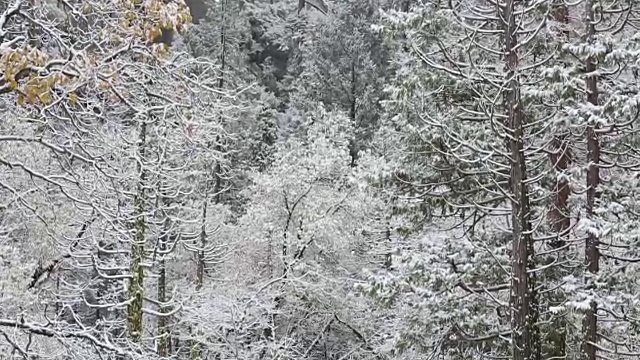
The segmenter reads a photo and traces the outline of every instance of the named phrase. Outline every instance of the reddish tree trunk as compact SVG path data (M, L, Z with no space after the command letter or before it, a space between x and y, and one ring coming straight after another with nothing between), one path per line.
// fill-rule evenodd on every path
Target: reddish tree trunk
M523 130L525 119L520 96L520 84L517 75L519 64L519 58L517 50L517 25L515 15L515 0L508 0L501 15L504 20L502 27L504 29L505 59L507 71L508 86L504 99L508 117L506 126L510 131L509 146L511 165L511 179L510 184L513 197L512 206L512 278L510 303L511 311L512 341L513 360L529 360L540 357L536 331L537 311L532 311L534 299L534 290L535 284L532 273L528 271L530 266L530 259L533 255L533 245L531 229L529 196L526 184L527 175L524 148L524 134Z
M557 247L564 245L567 232L570 226L570 221L568 205L568 201L571 191L568 181L564 179L557 179L553 189L553 204L549 213L549 217L553 231L557 234L557 238L551 245ZM550 157L551 162L557 172L562 173L567 170L571 160L571 153L569 147L569 143L565 136L558 136L554 138L552 145L553 147L553 153Z
M595 124L588 123L586 136L588 155L587 186L587 217L593 221L597 197L597 188L600 182L599 168L598 166L600 159L600 148L595 126ZM585 360L596 360L597 347L593 345L597 343L597 303L592 300L589 310L586 311L583 323L584 339L583 350ZM587 266L587 270L592 274L596 274L599 270L599 264L598 235L591 232L587 236L585 251L585 259ZM593 105L598 105L598 88L597 79L594 73L596 70L596 65L594 59L590 57L586 59L585 70L587 74L586 80L587 102ZM594 0L588 0L585 5L586 7L586 19L587 41L592 44L595 33L595 16L593 8L594 4Z

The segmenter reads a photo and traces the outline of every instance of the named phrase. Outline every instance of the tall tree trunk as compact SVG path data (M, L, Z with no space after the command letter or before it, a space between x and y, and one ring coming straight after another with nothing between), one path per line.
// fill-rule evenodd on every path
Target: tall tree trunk
M516 0L507 0L502 12L504 33L506 76L508 83L505 95L505 104L507 115L507 129L509 129L509 146L511 165L511 180L510 184L513 200L511 205L512 211L512 278L510 304L511 308L512 343L512 360L527 360L538 359L540 355L539 343L536 330L537 324L537 312L531 310L534 306L535 296L534 292L535 284L533 273L529 271L531 266L530 259L533 255L533 248L530 205L529 196L526 184L527 174L524 150L524 114L520 94L520 83L517 75L519 63L516 16L515 12Z
M557 177L553 192L553 201L552 208L549 214L552 228L557 238L551 242L551 246L555 248L560 252L557 256L564 258L566 250L561 249L567 243L570 224L568 202L571 191L568 181L563 177ZM546 357L555 358L564 358L566 355L566 339L567 325L563 314L551 320L549 329L545 337L549 348L545 353ZM554 153L551 157L551 161L558 174L566 172L571 160L570 146L567 137L562 135L555 137L553 141ZM561 306L567 297L555 291L549 294L549 305L554 306ZM561 269L553 269L548 275L548 281L558 281L565 275ZM552 262L555 255L545 263Z
M600 182L599 170L600 154L600 147L594 123L589 119L587 126L586 136L588 156L587 185L587 207L586 212L589 220L594 221L594 213L597 197L597 188ZM584 360L596 360L597 324L597 303L592 301L583 321L584 342L583 344ZM586 81L587 103L598 106L598 86L595 72L596 68L595 60L589 56L585 63ZM590 231L586 240L585 253L585 259L588 271L594 276L599 270L598 236ZM592 44L594 40L595 28L594 0L587 0L585 4L586 42Z
M566 256L566 251L563 247L567 244L570 221L568 201L571 193L571 188L565 177L557 176L566 172L572 160L571 144L569 137L569 131L561 131L554 135L552 146L552 153L550 161L557 174L554 186L551 208L548 214L551 228L556 237L550 244L553 248L559 249L557 253L549 256L544 261L546 265L558 259L563 260ZM562 314L552 315L545 333L545 358L562 359L566 357L567 326L566 317ZM552 0L552 6L551 19L563 25L562 37L557 40L568 42L572 40L572 35L568 28L569 20L569 9L563 0ZM554 267L544 274L549 285L546 289L554 286L569 272L561 268ZM552 291L548 294L549 306L562 306L566 300L566 296L561 291Z
M206 224L208 201L208 193L209 189L206 188L202 206L200 241L200 247L198 250L198 254L196 274L196 289L197 291L201 290L204 284L205 262L205 249L207 245L207 237ZM202 349L200 344L196 341L192 340L190 359L200 359L202 354Z
M352 139L350 139L349 148L351 160L350 165L351 167L355 167L357 161L358 153L358 145L357 132L358 128L357 119L357 77L356 66L355 61L352 63L351 76L350 101L351 101L350 105L349 114L350 118L355 130Z
M142 261L144 257L146 234L145 201L146 169L142 168L145 160L146 134L146 123L141 123L138 144L140 160L138 162L138 173L140 177L138 181L137 191L134 200L134 217L132 229L133 237L130 252L130 269L129 294L130 302L127 309L127 320L128 334L133 341L138 342L141 340L142 332L142 315L144 284L144 270L142 265Z
M201 221L200 244L200 248L198 252L198 260L196 274L196 290L200 290L204 283L205 261L205 248L207 244L207 237L206 224L208 201L208 193L206 193L203 200L202 208Z
M545 264L549 264L557 260L557 256L564 260L567 251L562 247L567 244L570 221L568 202L571 191L568 181L563 177L557 176L553 191L553 200L549 214L550 226L556 237L551 243L552 248L558 249L555 254L549 256L544 260ZM567 326L565 316L561 314L550 319L549 327L545 335L545 343L547 347L544 352L545 358L561 359L566 357L566 344ZM559 135L554 137L553 144L553 153L550 158L552 164L558 174L566 172L571 160L570 144L566 135ZM550 287L554 286L567 273L563 269L552 268L545 276ZM566 300L566 296L559 292L553 291L548 293L549 306L561 306Z
M570 194L570 187L568 181L561 177L556 180L553 191L553 206L549 214L551 224L553 231L557 234L557 238L552 242L552 246L556 248L563 246L566 242L566 236L570 226L570 219L569 215L568 202ZM551 157L551 161L557 173L563 173L567 170L571 160L571 153L569 147L569 143L565 135L559 135L554 137L553 144L553 153Z
M171 222L169 216L163 212L164 217L162 233L159 240L158 245L159 262L158 265L159 269L157 291L157 300L160 305L158 311L162 314L168 313L169 309L163 304L167 302L166 295L166 266L165 255L169 238L169 232L171 228ZM169 350L171 342L167 324L167 317L161 315L157 317L157 329L158 343L157 352L160 357L167 357L169 354Z
M200 243L198 251L198 260L196 272L196 290L200 290L204 284L204 277L206 270L206 249L208 245L208 236L206 226L206 220L208 211L209 193L211 190L214 194L213 199L215 204L219 204L220 200L222 181L220 174L222 169L219 163L216 163L213 172L213 189L206 188L202 206L201 222ZM219 145L216 145L216 148L219 152L221 149ZM215 140L219 142L219 137Z

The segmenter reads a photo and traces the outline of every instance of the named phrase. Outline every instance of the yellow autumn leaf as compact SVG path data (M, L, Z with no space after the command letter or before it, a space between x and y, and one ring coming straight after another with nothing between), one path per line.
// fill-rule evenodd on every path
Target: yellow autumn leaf
M45 92L40 95L40 100L43 104L47 104L51 102L52 99L50 94L49 92Z
M70 92L68 96L69 100L70 101L75 104L79 103L78 102L78 95L74 92Z

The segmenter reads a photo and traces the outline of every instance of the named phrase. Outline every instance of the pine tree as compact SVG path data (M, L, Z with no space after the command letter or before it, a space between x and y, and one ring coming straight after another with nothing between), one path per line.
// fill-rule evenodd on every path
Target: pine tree
M381 110L379 103L384 95L383 90L387 69L387 49L380 36L371 26L371 20L378 19L378 8L384 5L382 1L342 1L333 5L331 15L320 18L310 23L301 35L302 39L299 50L294 53L296 62L291 71L298 74L298 78L292 85L298 92L297 96L307 98L310 104L292 104L301 107L313 107L318 100L328 108L346 112L356 130L355 137L350 141L352 165L355 166L359 152L367 148Z
M506 328L494 326L511 318L511 355L515 358L540 358L553 351L554 345L545 345L548 328L540 328L548 321L561 321L559 315L546 310L551 299L537 293L556 287L546 278L558 266L544 258L560 250L545 246L567 230L539 225L547 221L545 208L550 206L557 191L542 182L555 166L546 160L546 143L554 136L546 122L553 111L544 103L537 102L543 71L553 61L552 52L538 52L551 10L544 2L525 8L519 3L506 2L497 9L471 2L457 2L447 8L442 5L415 6L408 12L388 11L385 30L399 43L396 75L402 82L402 87L395 89L388 107L393 115L384 134L397 133L405 152L388 151L394 162L399 160L403 171L396 170L391 173L401 194L406 191L415 200L400 207L410 219L428 225L423 215L447 215L455 232L445 248L450 258L417 255L398 259L411 268L410 262L420 257L432 266L439 263L443 276L437 281L416 282L426 289L433 287L454 295L459 291L477 297L487 294L487 308L473 306L473 312L493 321L474 323L464 326L451 320L445 320L451 330L432 339L427 351L473 351L473 344L484 344L475 350L496 355L506 352L505 344L499 345ZM494 262L498 282L490 284L492 272L482 271L484 263L466 258L462 245L467 241L475 247L493 252L484 261ZM483 285L475 286L470 280L476 271ZM509 228L509 234L488 230ZM402 346L415 346L417 339L412 339ZM462 220L454 222L450 215L458 215ZM504 290L510 289L511 295L508 301ZM385 134L386 142L395 139ZM471 269L461 271L460 264ZM507 256L511 270L507 271ZM454 303L451 308L461 307Z

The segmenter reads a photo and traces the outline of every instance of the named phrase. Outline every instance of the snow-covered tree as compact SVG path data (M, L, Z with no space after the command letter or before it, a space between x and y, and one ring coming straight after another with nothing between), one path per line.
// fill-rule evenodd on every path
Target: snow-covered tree
M315 111L305 114L306 132L293 136L279 144L274 163L266 172L255 177L255 184L246 190L252 194L246 215L239 221L243 234L239 252L252 255L246 258L248 274L257 274L269 285L265 290L272 296L273 306L269 315L269 340L275 342L288 341L292 352L286 357L295 358L311 356L322 349L339 357L347 354L353 346L360 349L352 355L361 357L372 350L366 343L361 326L366 323L366 300L358 298L354 286L359 277L358 270L368 260L368 240L366 231L376 211L376 200L364 189L350 166L349 142L354 130L345 114L327 111L321 106Z
M66 2L58 7L46 2L34 6L16 0L3 10L2 68L4 101L7 106L15 106L16 125L3 140L7 150L3 163L8 170L5 189L18 196L7 205L34 214L24 226L36 230L26 237L25 250L39 243L28 244L41 238L51 238L49 250L41 255L41 263L32 265L32 280L23 286L38 292L49 279L55 284L39 296L45 304L44 314L37 309L38 303L25 296L25 321L3 320L3 326L46 337L67 337L86 341L116 354L142 354L151 345L145 318L168 316L163 312L169 307L179 310L179 305L164 297L164 282L158 283L160 301L149 295L149 270L158 258L163 258L180 240L180 234L169 239L167 226L181 228L191 221L190 217L167 220L176 204L167 202L166 198L174 198L180 203L191 190L186 176L198 157L209 150L191 139L196 128L207 138L217 126L203 122L212 107L224 106L225 95L211 86L215 80L192 76L202 62L183 54L168 53L163 46L153 43L163 28L179 29L191 20L184 3L144 2L82 3ZM77 356L88 348L62 347L67 356ZM27 144L26 153L10 151L19 143ZM34 322L33 316L49 318L45 326ZM34 164L25 154L36 152ZM51 345L36 340L34 346ZM120 329L126 329L128 337L123 337Z
M640 55L636 2L628 0L531 1L499 0L414 1L296 0L0 0L0 303L0 357L30 359L444 359L634 359L640 357L637 248L638 94L637 78Z
M377 20L379 8L385 4L381 1L341 1L333 4L330 16L321 17L307 26L304 31L301 43L295 57L296 63L292 70L298 75L292 86L309 101L308 107L313 107L319 100L325 107L347 113L355 131L350 147L352 162L355 166L359 151L367 148L381 111L380 104L387 72L388 52L379 33L374 30L372 22Z

